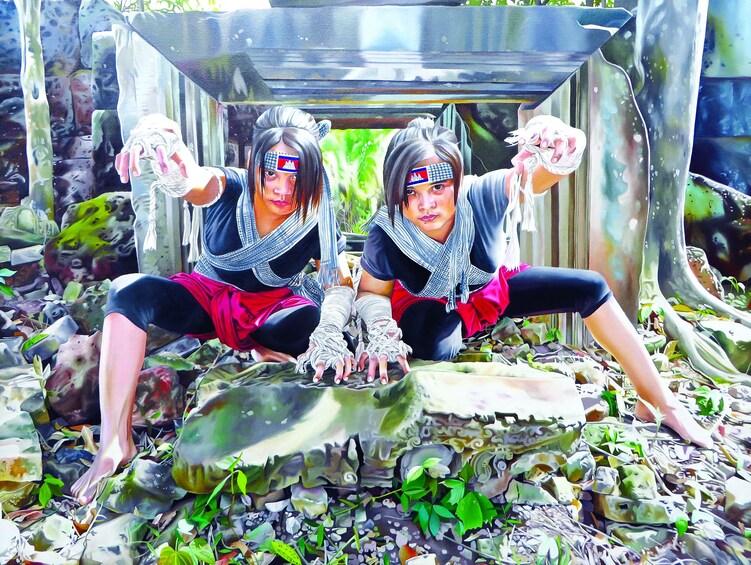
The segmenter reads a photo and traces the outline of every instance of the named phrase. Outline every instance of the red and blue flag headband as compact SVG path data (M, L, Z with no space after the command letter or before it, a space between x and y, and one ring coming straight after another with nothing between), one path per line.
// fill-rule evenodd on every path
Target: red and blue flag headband
M299 156L269 151L264 155L264 166L266 170L274 170L289 173L297 173L299 169Z
M422 167L415 168L410 171L407 177L406 187L410 187L418 184L427 183L433 183L454 178L453 171L450 165L445 162L440 162Z

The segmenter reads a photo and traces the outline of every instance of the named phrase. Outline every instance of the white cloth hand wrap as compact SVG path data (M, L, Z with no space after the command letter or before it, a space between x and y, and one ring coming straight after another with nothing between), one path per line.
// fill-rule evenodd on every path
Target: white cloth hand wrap
M324 364L324 369L336 368L337 363L344 363L347 357L352 357L352 353L348 348L342 333L351 316L353 302L355 295L355 290L348 286L334 286L325 290L324 297L321 307L320 322L310 337L310 346L308 350L297 358L296 370L301 373L305 373L308 368L316 369L319 364Z
M542 115L531 118L525 127L510 132L510 136L505 139L507 143L516 145L522 142L522 147L537 156L535 163L539 162L544 168L554 174L563 176L574 172L580 164L586 145L586 137L583 131L568 125L555 116ZM553 163L551 158L556 148L552 147L544 149L534 143L541 135L545 129L551 135L565 139L574 138L575 147L571 155L564 151L558 162Z
M553 174L564 176L576 170L580 164L586 145L586 137L583 131L566 124L557 117L542 114L531 119L524 128L512 131L510 136L505 139L506 143L518 145L532 154L525 159L526 183L522 184L522 175L514 173L509 190L509 202L502 221L502 240L500 244L506 248L500 250L504 257L503 264L507 269L514 270L520 266L520 247L518 235L518 227L525 231L532 232L536 231L533 199L535 195L533 188L533 175L538 163ZM552 163L552 157L555 147L542 148L537 144L544 130L548 133L548 138L552 136L565 139L569 143L572 138L575 145L573 151L569 155L565 149L558 162Z
M383 355L391 362L397 361L399 357L405 357L412 352L412 348L401 340L402 333L392 315L391 303L389 297L373 294L368 294L355 301L356 310L365 324L367 332L367 346L361 338L356 355L358 360L363 352L370 357L378 358Z

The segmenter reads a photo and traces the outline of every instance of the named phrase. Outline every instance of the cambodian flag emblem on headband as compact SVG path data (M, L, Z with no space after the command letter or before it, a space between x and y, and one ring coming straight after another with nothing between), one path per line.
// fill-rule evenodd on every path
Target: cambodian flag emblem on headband
M295 155L291 155L274 152L267 152L264 159L264 164L266 169L267 169L290 173L296 173L299 169L299 157Z
M411 170L408 176L407 186L410 186L418 184L425 183L429 180L427 167L419 167Z
M407 187L423 183L434 183L453 178L453 171L448 163L444 162L440 162L422 167L415 168L410 171L407 177Z

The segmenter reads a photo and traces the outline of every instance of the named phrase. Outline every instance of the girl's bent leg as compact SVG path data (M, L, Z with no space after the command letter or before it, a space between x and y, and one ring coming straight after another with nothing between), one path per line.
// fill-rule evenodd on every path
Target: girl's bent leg
M257 351L264 356L259 360L278 361L282 360L287 361L286 356L297 357L308 349L310 335L318 324L320 317L320 309L313 305L306 305L280 310L271 315L260 328L251 334L254 341L261 346Z
M82 503L86 503L93 499L100 481L114 473L120 465L130 460L136 453L131 432L131 418L138 376L144 359L146 343L146 332L136 326L121 314L111 314L105 318L102 340L99 374L99 390L101 418L100 446L93 463L83 476L72 486L71 493Z
M711 447L713 443L709 432L697 424L690 413L676 398L659 375L640 337L614 298L611 297L593 313L584 319L587 328L598 343L614 356L632 382L640 398L657 407L664 416L663 422L685 439L703 447ZM637 403L637 415L643 419L650 419L646 407Z
M403 341L412 347L412 357L427 360L443 361L452 359L462 350L462 319L456 311L446 312L445 304L432 300L421 300L408 307L404 312L399 322L403 337Z
M101 481L115 472L119 466L128 461L136 454L131 432L131 420L138 378L144 360L148 325L152 323L169 330L181 333L208 333L214 329L211 320L189 291L176 282L158 277L136 274L122 276L115 280L108 295L107 308L108 313L104 320L99 371L99 388L101 419L100 442L99 450L90 468L71 488L72 494L83 504L93 499Z

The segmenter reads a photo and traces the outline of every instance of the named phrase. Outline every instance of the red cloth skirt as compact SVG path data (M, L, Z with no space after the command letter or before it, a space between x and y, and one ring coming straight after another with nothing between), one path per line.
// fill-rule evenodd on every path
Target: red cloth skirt
M463 322L463 337L469 337L480 331L489 325L495 324L509 303L508 278L530 267L526 264L521 264L518 269L510 270L501 267L492 280L483 287L470 293L468 303L458 301L457 311ZM417 302L425 300L431 300L446 304L447 298L427 298L417 297L409 293L396 279L391 300L393 317L398 323L407 308Z
M194 297L209 315L215 325L215 332L192 336L201 339L219 338L223 343L236 350L247 351L253 348L255 344L250 335L263 325L270 315L283 309L306 305L315 305L309 299L296 295L287 287L257 292L248 292L242 291L231 285L219 282L195 272L174 274L170 279L184 286Z

